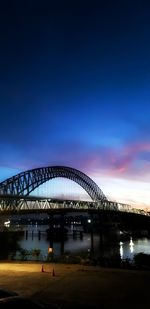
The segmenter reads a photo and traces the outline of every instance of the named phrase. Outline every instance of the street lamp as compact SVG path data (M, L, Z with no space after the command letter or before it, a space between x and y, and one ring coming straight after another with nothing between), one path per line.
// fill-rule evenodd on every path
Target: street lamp
M53 252L53 248L51 247L48 248L48 253L52 253Z

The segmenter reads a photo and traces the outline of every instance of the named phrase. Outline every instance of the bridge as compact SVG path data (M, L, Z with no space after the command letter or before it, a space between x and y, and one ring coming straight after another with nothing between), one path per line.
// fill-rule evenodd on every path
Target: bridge
M46 167L42 167L25 171L15 175L7 179L0 183L0 214L7 213L17 213L35 211L44 212L52 210L61 210L61 209L77 211L94 210L107 210L135 213L137 214L149 216L149 213L143 210L136 209L127 204L119 203L112 201L108 200L103 192L99 187L92 179L82 172L76 169L70 167L62 166L50 166ZM78 184L87 192L91 199L90 203L87 201L82 201L60 200L42 197L31 196L30 193L40 186L44 183L56 177L61 177L66 178L72 180Z

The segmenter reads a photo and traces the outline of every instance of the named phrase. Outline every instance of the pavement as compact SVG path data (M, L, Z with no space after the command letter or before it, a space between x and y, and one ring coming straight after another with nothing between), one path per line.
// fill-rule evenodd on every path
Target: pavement
M88 266L65 264L40 263L26 262L10 262L0 261L0 289L10 290L10 291L15 292L22 297L28 297L37 303L45 305L49 309L52 304L58 308L87 308L92 309L102 308L107 309L111 307L118 309L130 308L143 309L150 309L150 294L149 290L150 278L150 271L144 271L121 269L105 268L94 266Z

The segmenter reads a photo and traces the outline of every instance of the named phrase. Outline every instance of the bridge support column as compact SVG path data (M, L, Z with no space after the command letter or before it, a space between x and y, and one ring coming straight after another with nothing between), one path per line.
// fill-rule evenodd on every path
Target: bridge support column
M94 239L93 224L93 213L90 214L91 226L90 230L91 238L91 243L90 254L90 258L91 258L94 252Z
M60 223L60 227L61 225L60 230L60 238L61 242L60 247L61 255L65 254L64 253L64 232L65 234L64 225L64 220L65 222L64 214L61 214Z
M99 215L99 242L100 254L102 257L104 252L102 251L104 250L103 245L103 240L104 242L103 237L103 217L101 212Z
M28 230L27 229L25 234L26 236L26 241L28 238Z
M38 234L38 238L40 241L41 237L41 231L39 229Z
M50 248L54 249L53 248L53 235L54 221L54 215L52 214L50 215L49 226L49 234L48 235L50 243Z

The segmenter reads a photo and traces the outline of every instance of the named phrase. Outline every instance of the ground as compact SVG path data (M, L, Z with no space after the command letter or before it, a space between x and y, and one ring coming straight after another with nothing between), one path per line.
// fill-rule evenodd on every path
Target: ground
M140 308L145 309L150 308L150 296L149 291L150 275L150 271L143 271L120 269L112 269L89 266L76 265L54 264L27 263L23 262L17 263L16 262L8 263L1 261L0 264L0 288L17 292L20 295L30 297L36 301L46 304L54 303L60 305L60 308L111 308Z

